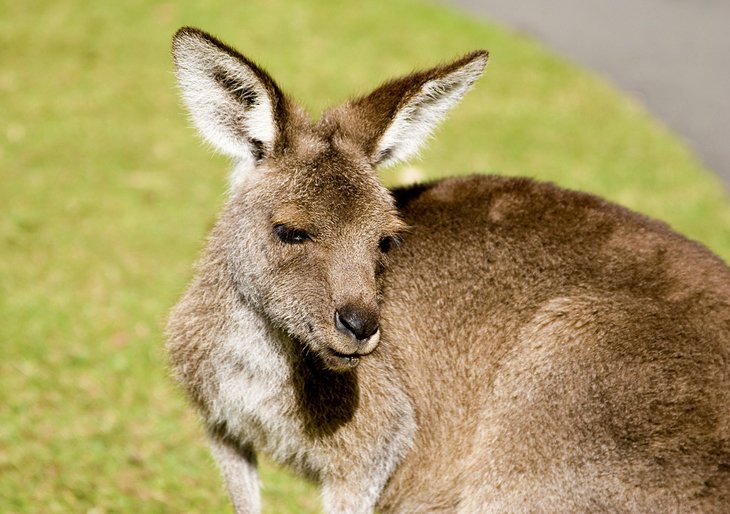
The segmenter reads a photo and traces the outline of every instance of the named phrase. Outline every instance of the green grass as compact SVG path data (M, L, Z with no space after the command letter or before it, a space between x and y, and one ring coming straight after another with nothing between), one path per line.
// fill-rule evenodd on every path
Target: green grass
M408 0L358 4L334 1L210 1L197 8L193 2L0 1L0 206L0 494L0 512L230 512L217 472L207 452L199 423L167 376L161 331L166 313L191 277L192 264L224 195L228 164L197 142L178 101L169 56L169 39L176 28L190 23L214 32L267 67L283 87L315 112L354 93L367 91L383 79L484 46L493 54L485 76L448 121L416 167L387 170L383 175L390 184L414 175L427 178L477 171L530 176L597 193L668 222L730 259L730 206L718 181L702 168L686 147L635 104L604 83L515 34L436 7ZM317 512L319 505L315 489L264 463L265 512Z

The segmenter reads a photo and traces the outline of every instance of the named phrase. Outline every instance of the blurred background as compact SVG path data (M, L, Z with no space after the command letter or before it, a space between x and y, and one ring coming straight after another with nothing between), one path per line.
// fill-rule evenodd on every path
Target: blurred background
M719 178L704 167L689 146L649 114L640 97L625 94L594 73L575 66L521 31L493 23L484 12L478 18L448 5L412 0L349 3L327 0L288 2L284 0L181 2L137 0L116 3L75 0L0 1L0 270L0 513L230 512L227 496L205 445L199 422L167 375L162 330L167 312L191 278L193 263L225 194L229 164L200 143L179 102L169 54L170 37L181 25L193 25L214 33L266 68L284 89L317 115L324 107L368 91L387 78L432 65L479 47L492 53L485 75L450 117L419 161L381 173L388 184L478 172L528 176L592 192L663 220L730 260L730 203ZM264 461L262 467L265 513L320 512L316 489Z
M730 68L727 64L730 51L730 36L728 30L730 3L725 0L701 0L690 2L674 0L561 0L554 2L534 0L441 0L480 17L487 17L503 23L542 42L559 53L600 73L637 99L688 142L706 164L721 176L726 186L730 188L730 147L727 143L730 125Z

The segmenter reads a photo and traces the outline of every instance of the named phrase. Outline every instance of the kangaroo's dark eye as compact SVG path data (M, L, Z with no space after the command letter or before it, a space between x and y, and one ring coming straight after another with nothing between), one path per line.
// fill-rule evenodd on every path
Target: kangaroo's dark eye
M311 239L308 233L302 230L292 228L282 224L278 224L274 226L274 232L281 241L287 244L301 244Z
M379 242L379 248L381 252L386 253L390 251L394 246L398 246L402 243L402 239L398 236L386 236L381 238Z

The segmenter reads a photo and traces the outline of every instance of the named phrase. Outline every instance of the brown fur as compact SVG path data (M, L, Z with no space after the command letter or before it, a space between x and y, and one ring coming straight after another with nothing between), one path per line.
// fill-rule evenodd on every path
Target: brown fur
M236 57L243 68L212 72L224 103L234 98L242 112L274 95L275 143L250 147L258 165L235 187L210 237L195 280L171 315L168 330L172 368L207 421L212 444L238 512L255 512L259 508L254 451L262 451L322 485L326 510L333 512L417 512L548 511L727 512L730 497L730 269L705 248L674 233L667 226L592 196L529 180L483 176L451 179L388 192L378 181L372 167L393 154L382 145L403 109L414 108L414 120L453 89L470 85L474 66L487 58L478 51L451 64L389 82L370 95L333 109L313 126L263 71L222 43L194 29L183 29L174 40L177 66L198 67L185 52L192 47L215 63L219 51ZM336 330L334 318L344 304L378 316L380 342L373 350ZM309 239L299 245L279 241L273 228L279 224L305 231ZM265 88L240 91L226 78L240 72L258 76ZM384 255L378 248L382 238L397 235L404 240Z

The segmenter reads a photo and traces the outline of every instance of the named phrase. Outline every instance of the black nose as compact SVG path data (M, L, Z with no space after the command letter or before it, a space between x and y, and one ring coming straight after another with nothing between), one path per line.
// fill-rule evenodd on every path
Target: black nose
M378 320L378 314L370 310L355 307L350 305L346 305L336 311L335 318L336 329L360 341L364 340L376 333L379 327Z

